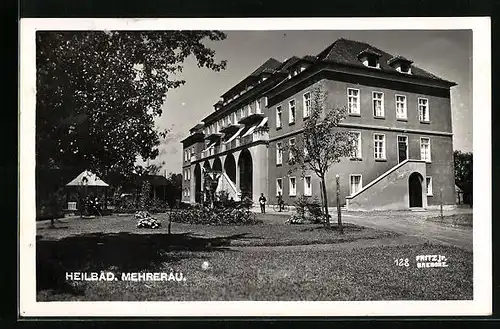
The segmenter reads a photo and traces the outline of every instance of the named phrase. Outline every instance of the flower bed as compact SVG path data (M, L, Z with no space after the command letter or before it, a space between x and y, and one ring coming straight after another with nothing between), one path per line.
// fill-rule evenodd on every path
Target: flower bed
M180 210L171 213L171 218L172 222L191 224L223 225L252 225L260 223L262 222L256 219L255 214L246 209L230 208L210 208L202 206L195 206L190 209Z
M138 219L137 228L142 228L157 229L161 227L161 222L156 219L156 218L152 217L150 213L146 211L140 211L135 214L135 218Z

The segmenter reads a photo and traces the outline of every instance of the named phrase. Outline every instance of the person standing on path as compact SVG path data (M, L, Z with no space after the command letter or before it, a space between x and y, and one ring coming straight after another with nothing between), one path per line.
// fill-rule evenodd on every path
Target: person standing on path
M267 200L262 192L261 195L259 199L260 209L261 207L261 213L265 213L265 204Z

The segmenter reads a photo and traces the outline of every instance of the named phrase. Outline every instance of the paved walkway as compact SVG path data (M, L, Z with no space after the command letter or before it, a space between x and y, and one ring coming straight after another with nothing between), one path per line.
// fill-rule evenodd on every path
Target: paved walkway
M360 213L362 212L353 213L347 212L342 215L345 222L349 222L358 225L379 229L389 230L409 236L424 238L428 241L452 245L471 251L473 247L472 228L448 225L427 221L426 218L439 216L439 211L417 212L405 211L403 212L380 212ZM462 209L457 209L444 212L445 216L465 211ZM472 211L468 210L469 214Z
M425 211L388 211L362 212L342 211L342 221L358 225L378 229L393 231L409 237L419 238L420 242L426 242L446 244L456 246L466 250L472 251L473 247L472 228L468 228L460 226L454 226L428 221L425 218L438 217L440 214L439 210L429 210ZM293 212L280 213L272 211L266 212L266 215L258 214L258 218L263 220L265 224L276 225L283 225L285 221ZM472 213L472 209L468 208L458 208L456 209L443 211L444 216L462 213ZM332 223L337 221L336 212L329 211L332 215Z

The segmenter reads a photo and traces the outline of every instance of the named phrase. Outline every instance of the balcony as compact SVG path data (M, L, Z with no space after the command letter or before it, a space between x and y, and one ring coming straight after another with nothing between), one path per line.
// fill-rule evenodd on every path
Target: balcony
M251 134L247 136L241 137L241 145L245 145L253 142L262 141L269 141L269 135L268 131L260 130L258 130L251 133Z
M249 115L240 119L238 122L238 123L248 125L253 124L262 120L265 116L264 114L260 113L253 113Z
M231 150L237 148L242 145L244 145L255 142L262 141L266 142L269 141L269 134L267 130L259 129L255 129L257 130L248 135L243 137L239 136L234 139L230 143L222 142L218 145L212 147L201 152L201 156L193 160L193 156L190 161L200 160L200 159L215 155L219 153Z
M231 135L232 134L233 134L241 128L243 126L240 124L229 124L225 126L219 131L222 133Z
M211 142L216 141L216 140L221 138L222 134L220 133L209 133L205 138L205 139L210 141Z

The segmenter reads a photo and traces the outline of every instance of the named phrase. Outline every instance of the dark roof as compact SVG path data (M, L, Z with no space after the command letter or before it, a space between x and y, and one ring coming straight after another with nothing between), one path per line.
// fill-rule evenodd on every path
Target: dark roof
M391 65L393 65L391 64L398 61L402 62L406 62L410 64L414 62L413 61L404 57L400 55L396 55L387 62Z
M167 178L161 175L142 175L144 176L135 175L136 183L136 184L140 184L144 181L149 181L153 187L156 186L164 186L168 185L168 181Z
M374 55L378 57L380 57L382 54L378 52L371 48L367 48L358 53L357 57L359 57L366 54L369 55Z
M269 58L269 59L253 72L249 75L252 76L258 76L262 73L274 73L274 70L282 64L281 62L273 58Z
M304 56L303 55L302 59L308 61L314 61L316 60L316 56L308 55Z
M246 77L222 95L222 97L228 96L234 92L239 90L245 83L257 80L259 76L263 73L267 73L271 74L275 72L275 71L282 63L277 60L273 58L269 58L267 61L260 66L248 76Z
M359 54L366 51L380 54L380 68L382 71L393 72L397 71L388 63L394 56L367 43L340 38L317 55L319 60L331 61L336 63L362 67L365 67L358 59ZM449 82L441 78L422 69L412 65L412 75L418 77L419 77L447 82Z
M286 70L288 68L296 63L300 61L300 60L301 59L296 56L292 56L292 57L285 60L277 69L277 70L282 71Z
M200 129L204 127L204 124L203 123L199 123L190 129L190 132Z

